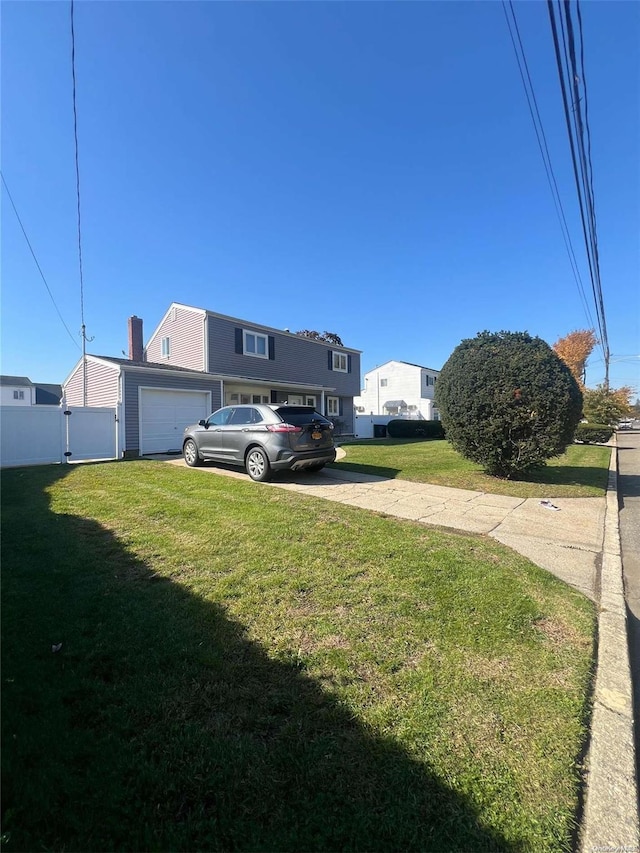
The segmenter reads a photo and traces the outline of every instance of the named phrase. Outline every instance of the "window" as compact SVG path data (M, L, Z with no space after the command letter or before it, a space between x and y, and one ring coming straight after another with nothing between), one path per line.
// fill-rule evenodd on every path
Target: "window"
M207 422L209 426L221 426L226 425L232 412L232 408L228 407L219 410L213 414L209 417Z
M242 408L242 406L234 409L232 414L228 422L229 425L245 425L259 423L263 420L258 410L251 407Z
M170 356L170 337L163 337L161 343L161 353L162 357L167 358Z
M314 396L307 396L305 399L305 405L315 407L316 405L316 397Z
M380 386L383 387L387 387L388 381L386 378L384 378L380 380Z
M327 397L327 416L339 416L339 397Z
M332 352L332 369L335 371L344 372L348 372L348 362L346 353Z
M13 393L13 399L18 400L24 400L24 391L22 390L14 390Z
M266 335L244 331L244 354L264 358L268 358L268 339Z

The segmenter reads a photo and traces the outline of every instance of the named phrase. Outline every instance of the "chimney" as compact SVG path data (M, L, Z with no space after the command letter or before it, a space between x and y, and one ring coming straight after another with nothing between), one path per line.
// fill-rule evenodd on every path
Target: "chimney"
M128 318L129 348L129 360L140 362L143 361L143 320L134 315Z

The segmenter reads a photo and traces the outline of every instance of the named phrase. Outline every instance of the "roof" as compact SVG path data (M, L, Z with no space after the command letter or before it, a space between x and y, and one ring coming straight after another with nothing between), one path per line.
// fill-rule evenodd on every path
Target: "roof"
M160 370L167 372L177 372L197 378L238 382L268 384L274 387L298 388L331 391L335 390L335 386L326 386L315 383L305 383L265 379L264 377L256 377L248 375L213 373L161 363L142 361L135 361L125 358L88 354L87 357L114 364L116 366L133 368L137 369Z
M36 391L35 398L36 405L59 405L62 397L62 385L56 384L34 383Z
M418 368L424 370L428 370L432 372L439 373L439 369L432 368L419 364L408 362L401 360L395 359L391 359L367 372L371 373L387 365L392 363L401 364Z
M304 337L304 339L323 346L333 349L338 349L361 355L362 351L345 345L340 346L323 341L319 341L314 339L299 335L287 329L275 328L264 324L235 317L215 312L208 309L203 309L176 302L172 302L170 307L162 320L167 317L172 307L176 307L193 311L197 313L228 320L240 325L252 328L261 329L283 335L288 335L295 338ZM153 338L163 320L154 331L151 337Z
M18 376L0 375L0 385L18 385L32 387L33 384L28 377Z
M383 408L407 408L407 403L403 400L391 400L383 403Z
M204 371L195 370L165 363L159 363L144 361L136 361L126 358L120 358L116 357L92 354L91 357L126 367L133 367L141 369L149 369L182 372L188 374L197 375L205 377L209 375Z

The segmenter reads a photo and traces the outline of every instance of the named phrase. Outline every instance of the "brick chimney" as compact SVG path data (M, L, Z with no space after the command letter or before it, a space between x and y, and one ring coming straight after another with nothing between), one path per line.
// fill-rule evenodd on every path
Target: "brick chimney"
M128 318L129 357L130 360L139 362L143 361L143 320L134 315Z

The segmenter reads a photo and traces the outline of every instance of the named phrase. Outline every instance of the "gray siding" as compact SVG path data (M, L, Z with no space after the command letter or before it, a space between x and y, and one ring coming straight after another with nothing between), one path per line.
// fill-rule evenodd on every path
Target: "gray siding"
M118 404L118 383L119 369L116 365L112 367L105 364L95 362L87 359L87 405L93 407L112 407ZM82 361L80 361L64 387L66 403L71 406L83 406L83 378Z
M335 388L335 396L355 397L360 391L360 353L335 347L291 334L274 332L263 327L237 323L224 318L208 315L209 371L244 377L253 377L267 381L275 381L314 385ZM235 328L241 328L274 337L274 359L265 359L235 353ZM328 370L328 353L332 350L349 353L351 360L351 373Z
M221 406L221 390L219 381L204 377L193 377L177 375L166 375L143 370L127 369L124 374L125 446L125 452L130 453L139 451L139 387L201 391L211 392L212 412Z
M145 349L146 361L178 366L191 369L202 370L206 369L204 358L204 325L205 317L203 313L185 309L179 306L175 306L170 309L167 316L155 332ZM162 357L162 340L166 336L170 341L170 358Z

